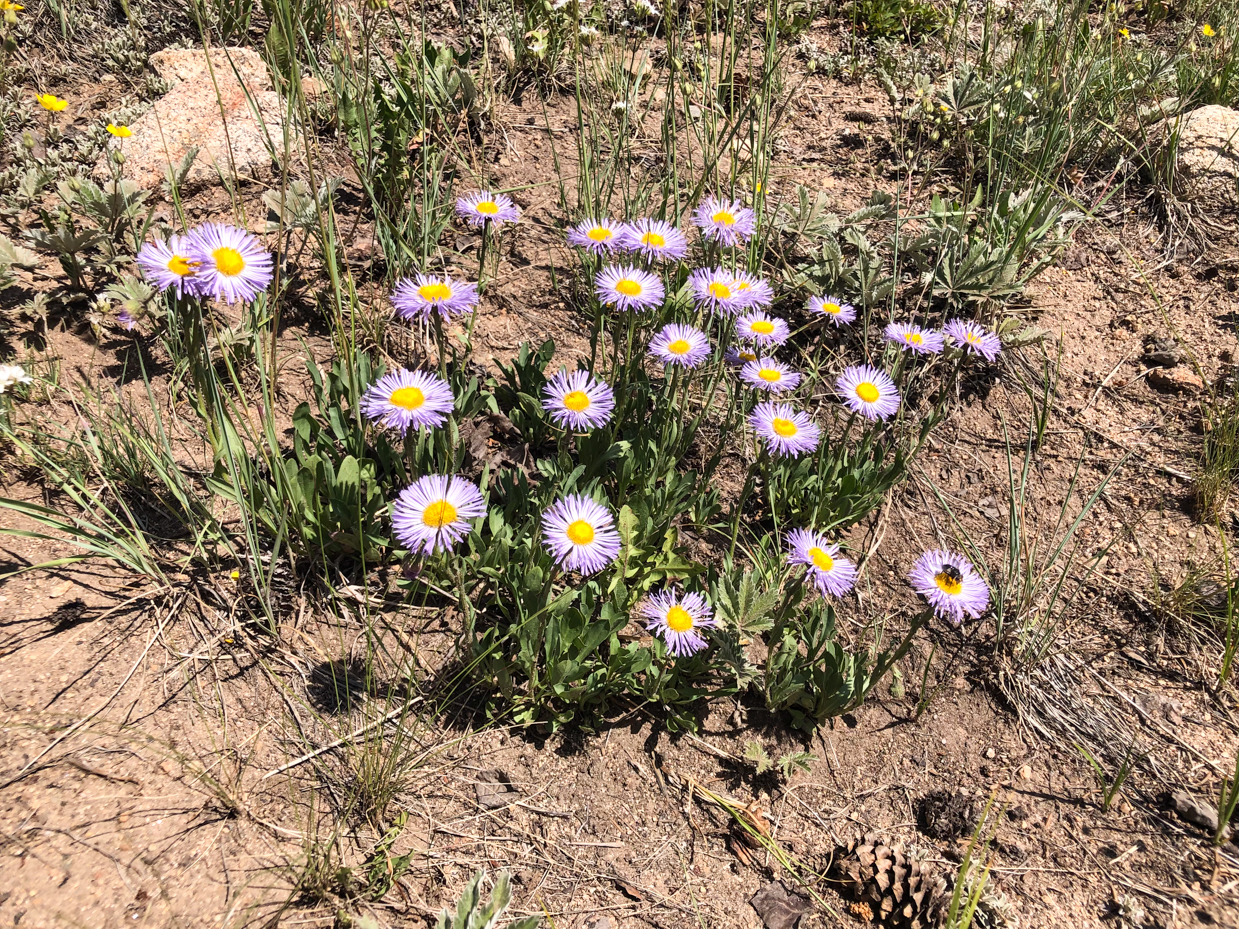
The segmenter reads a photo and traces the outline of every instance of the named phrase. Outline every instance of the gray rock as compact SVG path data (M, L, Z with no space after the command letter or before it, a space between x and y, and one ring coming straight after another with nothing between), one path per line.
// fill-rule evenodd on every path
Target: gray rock
M1186 355L1181 346L1172 338L1151 337L1146 343L1144 358L1145 364L1150 367L1174 368L1186 360Z
M520 798L516 791L511 785L508 775L499 769L481 771L477 774L478 779L475 783L475 790L477 801L480 807L487 810L493 810L502 809Z
M170 164L176 167L192 147L200 149L180 191L188 196L220 182L220 178L262 179L270 173L274 154L282 150L284 107L278 94L274 92L265 64L255 51L238 48L212 49L209 61L204 51L192 49L164 50L150 59L158 74L173 85L171 90L130 126L132 136L118 144L126 157L121 174L149 191L158 191ZM107 164L102 161L96 171L107 173Z
M776 881L772 881L757 891L750 899L750 904L759 915L767 929L796 929L802 917L812 911L812 905L806 898L788 892L782 884Z

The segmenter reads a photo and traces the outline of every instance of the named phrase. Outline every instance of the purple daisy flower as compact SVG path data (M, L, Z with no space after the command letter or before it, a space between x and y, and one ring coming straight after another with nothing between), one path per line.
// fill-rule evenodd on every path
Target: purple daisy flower
M622 230L622 224L617 224L608 219L595 220L587 218L570 229L567 235L567 240L570 245L582 248L596 255L605 255L620 246L620 234Z
M836 389L848 408L871 421L884 420L895 414L899 409L900 397L893 381L885 372L868 365L860 365L846 368L836 381Z
M496 229L509 222L516 222L520 217L521 211L507 195L493 193L489 191L479 191L457 199L455 209L457 216L475 227L482 227L488 222Z
M812 452L819 446L821 430L805 412L795 410L790 404L767 402L757 404L749 418L749 423L761 438L771 454L777 456L798 457L803 454Z
M701 309L708 312L720 311L731 316L738 314L746 305L739 290L734 289L736 278L734 273L721 268L704 268L691 271L687 283L693 295L695 304Z
M993 362L1001 352L1001 339L997 334L973 322L955 319L944 325L944 332L953 342L970 352L984 357L988 362Z
M437 427L442 425L454 405L454 399L448 382L433 374L401 368L383 376L367 389L360 402L362 415L387 427L394 427L403 432L413 428Z
M688 241L681 231L666 221L646 218L642 218L621 226L621 247L633 252L639 252L648 259L664 261L682 259L688 252Z
M674 656L682 657L691 655L706 647L706 640L698 630L716 627L717 622L705 598L700 593L686 593L679 596L674 588L669 588L650 596L639 606L639 614L647 620L647 630L662 638L668 651Z
M720 199L710 196L700 203L694 214L694 221L706 238L714 240L724 245L733 246L749 240L756 229L756 218L753 210L742 205L739 201Z
M485 514L486 508L482 494L477 486L461 476L428 475L420 478L400 493L393 507L392 518L393 532L397 540L411 552L422 555L451 550L470 532L470 521Z
M745 308L767 308L773 303L773 290L770 284L763 279L744 271L733 272L731 288Z
M759 360L757 353L753 351L751 346L742 346L731 346L724 352L724 360L730 365L737 367L742 367L751 362Z
M561 370L543 387L543 407L561 428L583 431L605 425L611 419L615 404L613 390L605 383L594 379L588 371L580 370L569 372Z
M599 271L595 279L595 294L602 304L615 306L622 311L639 311L660 305L665 297L663 284L656 276L644 270L630 266L608 266Z
M480 302L476 284L460 281L453 281L449 275L441 277L417 273L414 278L404 278L397 283L390 298L398 314L403 318L428 320L434 312L446 319L456 314L469 312Z
M745 314L736 322L736 334L738 339L751 342L760 347L765 347L781 345L791 336L786 321L779 318L772 318L763 311L757 310Z
M854 587L857 575L856 565L851 560L841 556L840 546L829 541L824 535L805 529L795 529L789 533L787 539L789 563L807 566L806 578L811 580L823 596L841 597Z
M187 238L191 261L198 263L195 276L197 294L230 303L251 301L269 285L273 277L273 264L271 256L256 237L243 229L223 224L207 223L190 232Z
M156 241L145 243L134 258L145 278L152 283L162 292L170 288L175 288L178 296L196 294L198 263L191 254L189 237L172 234L166 243Z
M771 357L763 357L744 363L740 373L740 378L752 387L772 393L778 393L794 389L801 382L801 375Z
M927 329L910 324L891 323L884 329L884 338L898 345L906 350L910 350L918 354L939 354L943 349L945 344L942 334L938 331Z
M138 323L136 318L126 309L121 309L117 314L116 320L118 325L126 331L131 332L137 328Z
M856 310L852 305L830 295L809 297L806 303L806 309L815 316L822 316L830 320L837 327L853 323L856 318Z
M597 573L612 563L619 554L621 541L610 512L606 507L581 494L571 494L556 503L543 513L543 533L544 545L562 569L588 575Z
M932 550L924 553L916 562L908 577L916 591L924 596L937 615L958 626L966 616L978 618L989 605L989 588L967 559L961 555L943 550Z
M647 353L665 365L674 365L686 368L694 368L707 358L711 351L709 340L703 332L691 326L680 324L669 324L652 337Z

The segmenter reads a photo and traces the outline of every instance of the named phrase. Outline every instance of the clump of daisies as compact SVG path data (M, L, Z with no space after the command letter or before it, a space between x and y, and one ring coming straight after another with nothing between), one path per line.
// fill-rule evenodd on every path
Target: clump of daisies
M219 300L226 303L251 302L270 285L274 275L272 257L255 235L243 229L220 223L207 223L181 235L172 234L166 241L145 242L135 258L146 280L160 291L174 290L178 297L187 296Z

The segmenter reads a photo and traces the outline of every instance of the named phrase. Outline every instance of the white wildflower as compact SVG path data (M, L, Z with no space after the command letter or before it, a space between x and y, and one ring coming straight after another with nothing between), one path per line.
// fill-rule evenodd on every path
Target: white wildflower
M31 383L32 379L24 370L20 365L9 365L5 364L0 366L0 394L2 394L10 387L16 384L23 383Z

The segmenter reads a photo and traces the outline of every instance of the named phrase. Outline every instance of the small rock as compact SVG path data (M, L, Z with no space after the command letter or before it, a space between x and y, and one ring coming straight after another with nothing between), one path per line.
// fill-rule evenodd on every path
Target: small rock
M795 929L802 917L811 911L811 904L807 899L795 894L789 894L780 882L773 881L757 891L750 900L750 904L761 918L767 929Z
M1071 247L1065 251L1060 261L1060 266L1065 270L1080 270L1086 268L1089 263L1089 259L1087 251L1080 247Z
M1028 781L1032 779L1032 768L1026 764L1019 768L1018 775L1021 780Z
M1186 355L1181 346L1172 338L1151 337L1146 344L1143 359L1147 367L1153 367L1174 368L1186 360Z
M511 785L510 780L505 772L496 769L478 772L478 779L475 785L475 791L478 804L484 809L492 810L506 807L516 799L517 793Z
M1204 385L1202 379L1186 368L1155 368L1148 373L1148 380L1151 386L1163 392L1182 394L1194 394L1203 390Z
M996 753L995 748L991 747L986 749L985 753L985 757L992 760L996 757Z
M1174 812L1183 821L1199 827L1211 833L1215 833L1218 827L1218 818L1216 809L1210 804L1193 798L1185 790L1178 790L1163 798L1163 805Z

